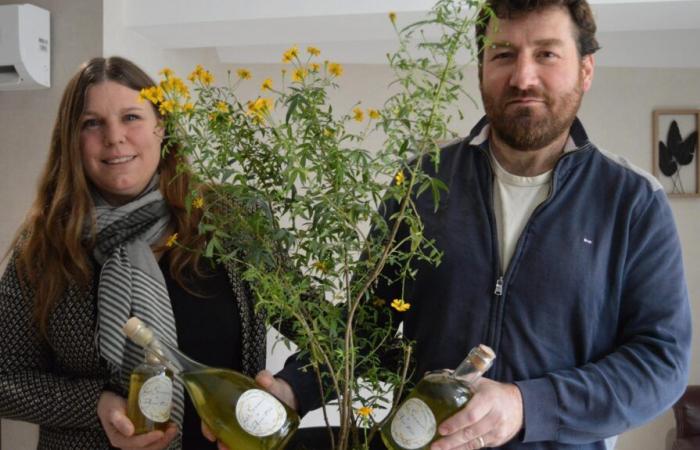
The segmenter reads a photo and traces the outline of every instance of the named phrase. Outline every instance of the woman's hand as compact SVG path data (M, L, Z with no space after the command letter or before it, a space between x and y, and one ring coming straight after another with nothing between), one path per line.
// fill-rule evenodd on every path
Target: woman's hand
M264 370L258 372L255 378L256 383L261 387L285 403L291 408L298 412L298 401L290 385L283 379L274 377L270 371Z
M279 378L275 378L272 373L266 370L262 370L256 375L255 380L258 385L284 402L294 410L298 410L298 403L295 395L290 385L285 381ZM201 425L203 435L209 440L213 442L217 439L203 421ZM219 442L218 443L218 450L230 450L225 446Z
M110 391L104 391L100 396L97 407L97 414L104 430L112 446L125 450L161 450L167 447L177 434L177 426L170 422L165 432L158 430L139 435L134 436L134 426L126 414L126 400L122 397Z

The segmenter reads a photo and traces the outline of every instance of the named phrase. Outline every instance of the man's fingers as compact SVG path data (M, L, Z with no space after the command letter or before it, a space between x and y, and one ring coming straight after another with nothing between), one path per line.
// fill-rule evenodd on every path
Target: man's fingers
M455 430L452 434L450 434L437 441L431 446L431 450L443 450L461 448L465 445L467 449L476 448L480 448L477 444L479 443L478 438L481 437L486 441L485 435L489 433L493 428L494 424L492 419L487 416L485 418L469 426Z
M484 397L484 399L477 393L466 406L440 424L438 430L439 434L444 436L452 434L461 429L466 427L470 427L480 421L487 416L491 408L490 404Z

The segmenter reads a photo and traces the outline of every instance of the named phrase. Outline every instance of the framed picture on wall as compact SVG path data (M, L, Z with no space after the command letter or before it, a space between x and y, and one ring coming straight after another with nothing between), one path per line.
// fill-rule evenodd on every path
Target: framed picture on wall
M653 111L653 122L652 126L653 134L653 173L658 178L669 197L700 197L700 164L698 160L698 131L700 127L700 109L659 109Z

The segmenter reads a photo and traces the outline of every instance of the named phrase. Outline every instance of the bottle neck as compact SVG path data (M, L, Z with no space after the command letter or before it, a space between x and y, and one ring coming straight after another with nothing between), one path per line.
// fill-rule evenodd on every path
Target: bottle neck
M176 347L166 342L162 342L155 337L145 348L146 355L151 354L154 358L165 366L176 375L186 372L201 370L207 367L206 366L193 360L186 356Z
M472 384L478 380L491 366L495 357L495 355L490 348L482 344L472 349L466 357L455 370L452 374L452 377L456 378L467 384Z
M144 363L151 365L162 365L162 364L160 360L152 351L145 349L144 352Z
M453 378L457 378L464 383L468 384L472 384L478 380L484 373L484 370L480 370L474 365L470 362L465 359L451 375Z
M124 325L123 332L135 343L143 348L148 358L149 352L176 375L186 372L201 370L207 367L192 360L186 356L174 345L160 339L157 334L137 317L131 317Z

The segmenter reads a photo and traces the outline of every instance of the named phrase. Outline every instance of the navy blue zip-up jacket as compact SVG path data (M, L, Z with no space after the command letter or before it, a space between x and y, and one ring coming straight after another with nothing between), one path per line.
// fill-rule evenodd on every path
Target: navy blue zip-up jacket
M650 420L672 405L683 391L687 383L691 335L690 311L679 240L667 199L658 181L618 157L601 152L589 141L578 119L569 132L577 148L562 155L555 167L549 197L536 208L523 231L506 272L501 272L492 198L493 175L489 161L486 119L481 119L468 138L442 149L438 176L450 189L442 195L436 212L430 193L416 199L427 237L444 253L439 266L420 265L416 279L409 283L403 295L412 308L395 316L404 323L404 336L415 341L416 375L432 369L454 368L472 347L482 342L493 348L498 356L486 377L516 384L522 392L524 408L524 430L517 438L500 448L509 449L605 449L604 439ZM316 396L286 369L281 375L294 387L303 410L314 406ZM401 297L399 286L382 288L378 294L388 300Z

